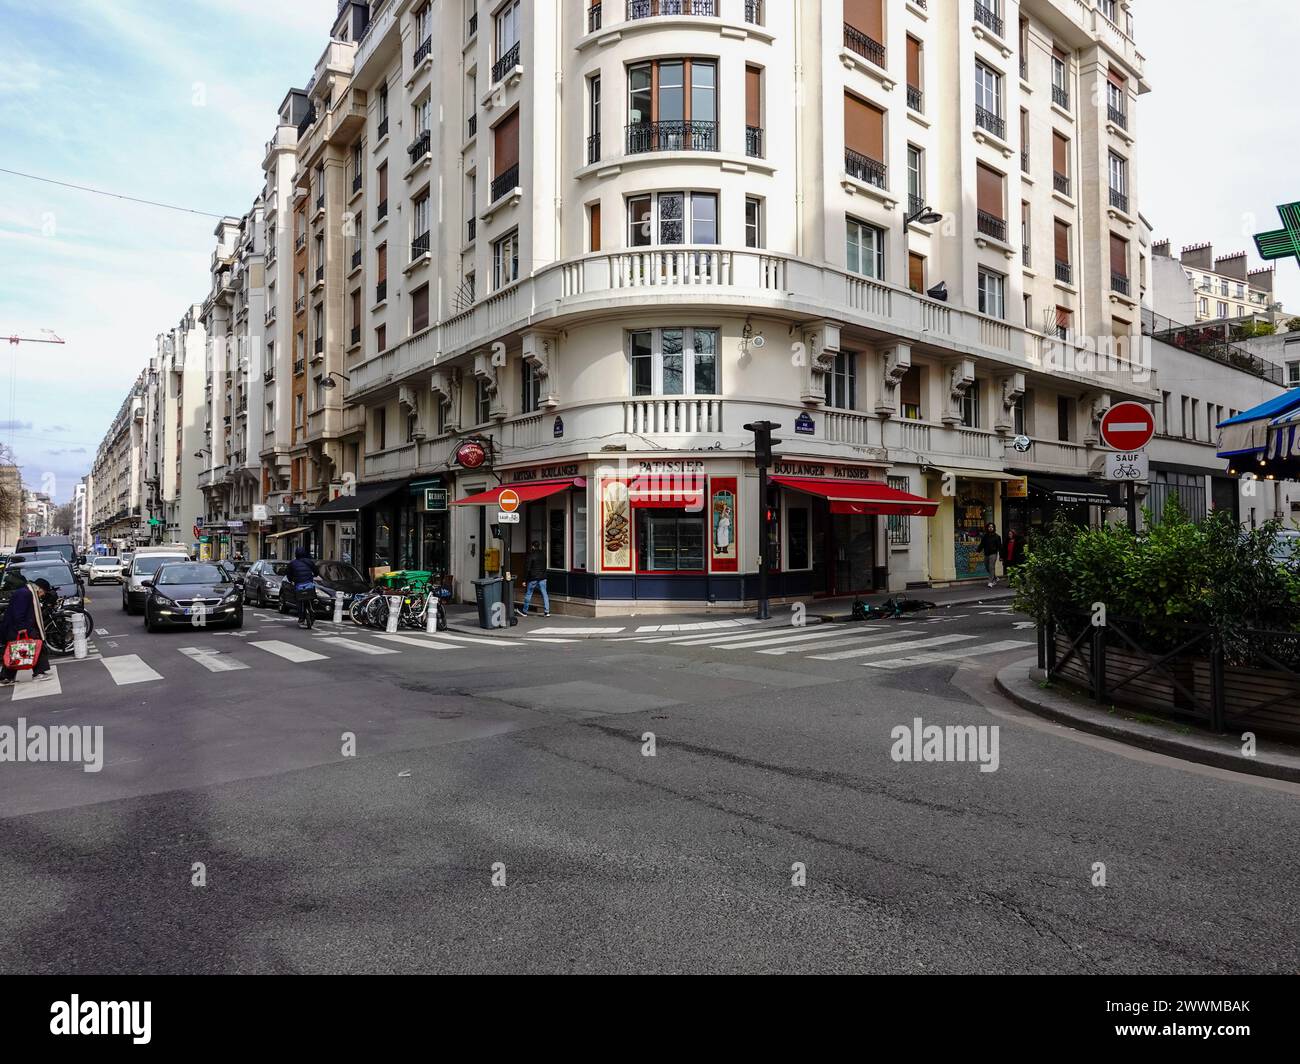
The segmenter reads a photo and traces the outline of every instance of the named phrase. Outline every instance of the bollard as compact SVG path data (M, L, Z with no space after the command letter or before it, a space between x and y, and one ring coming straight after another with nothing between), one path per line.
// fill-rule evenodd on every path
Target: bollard
M86 618L84 613L74 613L72 619L74 643L74 657L79 660L86 658L88 653L87 644Z
M437 628L437 612L439 601L436 595L430 592L426 596L426 634L436 634Z
M401 596L391 596L387 598L389 609L386 627L386 631L390 634L396 633L401 610L402 600Z
M344 594L340 591L335 591L333 622L341 625L343 617L343 606Z

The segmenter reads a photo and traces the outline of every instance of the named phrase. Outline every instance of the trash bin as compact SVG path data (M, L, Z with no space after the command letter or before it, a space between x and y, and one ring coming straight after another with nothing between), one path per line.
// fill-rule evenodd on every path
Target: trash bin
M498 576L473 580L480 628L487 629L507 626L512 611L510 605L504 602L504 597L508 592L506 582ZM504 606L499 615L503 623L493 623L493 615L495 606Z

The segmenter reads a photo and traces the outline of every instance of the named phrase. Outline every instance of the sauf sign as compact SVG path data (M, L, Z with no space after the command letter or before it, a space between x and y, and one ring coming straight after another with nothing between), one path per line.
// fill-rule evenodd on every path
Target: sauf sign
M1149 458L1145 450L1155 433L1155 421L1151 410L1138 402L1126 401L1111 407L1101 418L1100 433L1104 444L1113 450L1106 457L1106 477L1108 481L1127 483L1126 495L1127 521L1130 531L1137 532L1137 506L1136 483L1149 480Z

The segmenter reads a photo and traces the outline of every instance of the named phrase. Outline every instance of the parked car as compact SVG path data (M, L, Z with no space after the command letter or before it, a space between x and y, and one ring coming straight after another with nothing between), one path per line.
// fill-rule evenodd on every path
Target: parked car
M60 559L56 560L19 563L11 561L6 564L0 580L0 609L7 608L11 595L18 588L41 577L47 580L68 608L78 610L84 609L84 587L74 574L68 563Z
M370 586L357 570L349 564L334 560L329 560L318 563L313 598L315 612L326 614L333 612L336 592L344 592L343 604L345 611L354 596L366 593ZM281 579L278 605L281 613L296 613L298 608L298 596L290 581L286 577Z
M144 626L147 633L168 625L194 625L194 616L201 609L205 611L208 625L224 624L234 628L243 627L243 605L242 592L230 579L227 571L215 563L168 560L160 565L154 573L141 583L146 592L144 607Z
M288 568L288 562L267 560L254 562L244 576L243 590L246 602L262 607L277 603L280 595L281 582Z
M151 551L137 553L122 578L122 610L133 615L143 608L148 595L144 582L153 576L163 564L169 562L190 561L188 551L178 551L170 553Z
M89 585L93 585L99 582L121 582L123 574L123 566L120 558L116 556L95 556L90 559L87 568L86 578Z
M82 559L69 536L25 536L19 538L14 553L21 554L33 553L44 550L57 552L69 566L79 563Z
M1300 562L1300 530L1294 529L1285 529L1280 532L1273 553L1274 560L1280 563Z

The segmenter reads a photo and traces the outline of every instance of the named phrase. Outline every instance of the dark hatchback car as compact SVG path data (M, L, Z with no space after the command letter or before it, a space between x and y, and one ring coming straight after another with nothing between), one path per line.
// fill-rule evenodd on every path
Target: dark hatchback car
M7 608L11 596L18 587L42 577L49 582L60 599L64 599L68 608L80 610L84 605L84 588L66 562L53 560L31 561L20 563L12 560L5 565L0 584L0 610Z
M278 601L282 579L287 571L288 562L268 560L261 560L254 563L244 576L244 598L249 604L265 607Z
M234 628L243 627L243 593L233 582L228 571L217 564L174 561L162 565L153 576L144 583L147 593L144 605L144 627L149 632L168 625L228 625ZM203 618L202 623L195 620L200 614Z
M333 611L336 592L344 593L343 605L346 610L354 596L365 593L371 587L354 567L346 563L331 560L320 562L317 567L317 574L313 595L314 609L320 614L328 614ZM279 608L281 613L296 613L298 608L298 596L289 580L285 576L280 583Z

